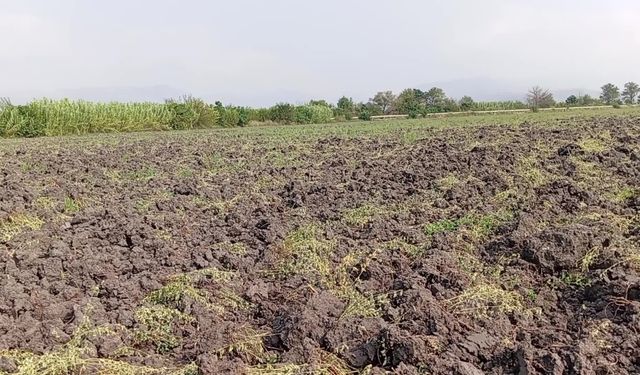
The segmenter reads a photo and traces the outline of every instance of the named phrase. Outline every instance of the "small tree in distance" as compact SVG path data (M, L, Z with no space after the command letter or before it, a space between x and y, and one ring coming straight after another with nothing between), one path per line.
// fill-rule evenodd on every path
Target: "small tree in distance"
M469 96L463 96L459 101L459 105L461 110L464 111L469 111L473 109L474 104L474 100Z
M390 114L392 110L393 104L395 102L396 98L392 91L385 91L379 92L369 101L378 108L384 115Z
M431 112L439 112L443 111L446 105L447 97L443 89L436 87L432 87L431 89L423 93L422 97L426 109Z
M527 102L530 108L534 110L541 108L550 107L554 105L555 103L553 96L549 90L541 88L540 86L535 86L530 89L527 95Z
M600 98L605 104L610 105L618 104L620 100L620 92L619 88L615 85L611 83L608 83L601 87L601 93Z
M351 120L353 116L355 108L355 105L352 98L348 98L344 96L338 100L337 105L336 112L335 110L337 116L343 116L347 120Z
M633 104L636 102L636 98L640 92L640 87L637 83L633 82L628 82L624 85L624 89L622 93L622 98L625 104Z
M415 118L419 116L422 111L424 107L421 102L422 95L422 91L418 89L404 89L398 96L394 105L394 106L399 113L406 114L411 118Z
M568 105L576 105L578 103L578 99L575 95L571 95L566 99L565 103Z

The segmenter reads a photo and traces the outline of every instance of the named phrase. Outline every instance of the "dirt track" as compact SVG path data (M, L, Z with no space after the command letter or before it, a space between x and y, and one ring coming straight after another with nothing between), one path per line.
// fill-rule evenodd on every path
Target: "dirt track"
M92 374L119 361L162 373L198 371L205 374L236 373L308 373L341 374L356 370L376 374L386 371L404 374L620 374L640 372L640 118L603 119L546 126L480 127L424 131L425 139L324 137L285 144L271 139L228 137L220 141L214 133L165 135L98 142L96 138L26 142L0 146L0 266L4 271L0 292L0 371L15 372L25 361L10 348L63 356L77 347L81 359L73 371Z

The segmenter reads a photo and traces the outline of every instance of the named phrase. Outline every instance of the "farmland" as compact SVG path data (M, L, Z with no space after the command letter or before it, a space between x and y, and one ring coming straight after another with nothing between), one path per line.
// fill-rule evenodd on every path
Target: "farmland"
M0 374L265 374L429 374L640 373L640 133L640 108L623 108L288 126L276 126L0 140L0 264L4 272L0 287ZM152 110L146 116L166 116Z

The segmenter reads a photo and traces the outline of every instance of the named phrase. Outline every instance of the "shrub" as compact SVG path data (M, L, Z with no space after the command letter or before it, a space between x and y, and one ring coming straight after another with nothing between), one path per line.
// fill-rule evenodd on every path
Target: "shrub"
M172 99L166 100L166 104L173 113L173 117L171 121L171 129L177 129L210 128L215 127L218 123L220 115L214 107L206 103L201 99L196 98L190 95L186 95L176 100Z
M355 105L352 98L348 98L343 96L338 100L336 109L335 110L335 117L341 116L348 120L352 120L353 116Z
M197 113L198 117L197 121L194 124L194 128L211 128L216 126L218 120L219 114L216 109L202 100L191 97L187 97L189 98L185 98L185 102L193 111Z
M297 106L295 109L295 120L297 123L304 124L311 124L313 121L313 112L311 106L307 105L303 105L301 106Z
M226 107L222 110L220 118L219 123L222 127L235 127L239 125L240 119L240 115L238 110L232 107Z
M409 119L414 119L418 118L421 113L420 112L418 109L412 109L407 112Z
M279 123L285 124L289 124L295 122L296 116L296 110L294 106L290 104L286 103L279 103L269 109L270 115L270 120L275 121Z
M370 108L366 105L362 105L359 109L358 118L361 120L370 121L372 116Z
M237 107L238 117L238 126L239 126L243 127L248 125L251 119L251 109L247 107Z
M322 105L303 105L296 107L296 115L295 122L302 124L310 124L325 123L330 122L333 114L333 111L329 107Z
M45 135L45 129L46 123L35 121L33 114L30 113L30 108L27 106L14 106L6 102L0 110L0 136L11 137L15 136L20 137L35 137Z
M263 122L272 121L271 117L271 113L269 108L260 108L256 109L252 108L247 108L249 117L249 121Z
M197 112L187 104L173 101L167 101L166 104L167 108L171 111L172 117L170 123L170 127L175 130L191 129L198 120L199 116Z
M327 123L331 121L333 115L333 111L330 107L322 105L311 105L312 113L313 113L312 120L313 123Z

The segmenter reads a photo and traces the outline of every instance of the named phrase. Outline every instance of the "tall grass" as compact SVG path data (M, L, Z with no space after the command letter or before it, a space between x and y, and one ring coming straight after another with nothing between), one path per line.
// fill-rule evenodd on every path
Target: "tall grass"
M520 101L488 101L486 102L476 102L471 105L471 110L480 111L508 110L519 109L526 109L528 108L527 104Z
M186 97L179 101L169 101L163 104L157 103L101 103L82 101L41 99L33 101L25 105L12 105L6 100L0 103L0 136L9 137L25 137L50 136L104 132L128 132L135 131L203 128L216 126L218 115L214 108L197 99Z

